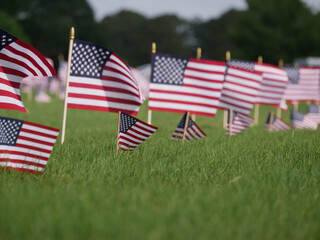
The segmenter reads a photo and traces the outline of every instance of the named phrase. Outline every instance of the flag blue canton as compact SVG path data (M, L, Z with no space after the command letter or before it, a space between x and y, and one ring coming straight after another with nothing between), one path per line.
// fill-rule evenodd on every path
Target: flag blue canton
M238 112L234 111L232 111L232 122L233 124L236 116L237 116ZM229 121L230 119L230 110L228 110L228 114L227 123L231 122Z
M319 112L319 106L315 105L309 105L308 108L308 113L313 113L318 114Z
M13 36L7 33L0 29L0 51L8 45L17 40L18 39Z
M139 120L133 117L128 114L121 112L120 121L120 132L123 132L124 133L128 131L128 130Z
M178 126L176 127L181 128L183 129L185 125L187 113L185 113L178 125ZM188 124L187 128L188 128L194 125L194 121L189 117Z
M71 69L70 76L76 76L92 78L100 78L102 74L105 65L108 60L113 53L107 49L96 44L79 40L74 40L72 54L71 66L70 71Z
M154 83L162 84L177 85L183 85L183 82L184 72L186 68L189 59L177 57L164 54L154 54L152 55L152 59L151 66L152 64L151 82Z
M15 146L22 126L23 125L23 121L2 117L0 117L0 145L4 145Z
M231 66L245 69L254 71L254 62L252 61L248 61L233 59L232 59L227 62L227 66Z
M291 115L291 121L295 120L296 121L300 121L302 122L304 118L305 115L303 113L296 111L292 110Z
M299 68L291 67L284 67L284 69L287 73L289 79L289 83L294 84L298 84L299 82Z

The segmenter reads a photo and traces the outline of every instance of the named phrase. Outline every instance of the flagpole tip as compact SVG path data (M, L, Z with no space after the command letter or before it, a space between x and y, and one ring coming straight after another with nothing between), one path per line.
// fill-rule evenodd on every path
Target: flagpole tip
M258 63L261 63L259 64L263 63L263 57L262 56L258 56Z
M153 54L156 53L156 43L154 42L152 42L152 52Z
M71 27L70 32L70 39L74 39L75 37L75 31L74 27Z
M202 50L199 46L197 49L197 59L200 59L202 54Z
M229 61L231 58L231 52L230 51L226 51L226 61Z

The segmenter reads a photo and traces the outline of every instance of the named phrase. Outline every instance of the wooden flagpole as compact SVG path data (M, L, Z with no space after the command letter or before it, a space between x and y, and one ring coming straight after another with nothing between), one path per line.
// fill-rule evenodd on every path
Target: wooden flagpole
M259 104L257 103L255 104L254 119L254 125L258 125L259 117ZM258 63L261 63L259 64L263 63L263 59L262 56L259 56L258 59Z
M199 59L201 58L202 54L202 50L199 46L197 49L196 58ZM196 116L197 115L193 114L192 113L191 118L194 122L196 120Z
M119 111L118 114L118 128L116 129L118 129L117 133L117 137L116 150L116 154L118 154L119 148L119 141L118 143L120 132L120 127L121 115L121 111Z
M65 98L64 107L63 118L62 129L61 144L63 144L64 143L65 135L66 122L67 112L67 100L69 83L70 73L71 61L72 53L73 43L75 36L75 31L73 26L70 31L70 37L69 48L68 59L67 76L66 83Z
M281 118L281 107L277 107L277 118ZM283 68L284 64L283 59L279 59L278 67L279 66L281 68Z
M187 112L186 118L185 122L183 135L182 139L182 143L184 143L187 129L188 124L189 120L190 112Z
M229 136L232 136L232 127L233 113L233 109L231 108L228 110L230 111L229 118Z
M270 133L272 129L273 119L273 112L271 112L270 115L269 123L268 130Z
M223 124L223 128L225 129L227 128L228 114L228 110L224 110ZM226 61L227 63L230 59L231 61L231 53L230 51L226 51Z
M148 108L148 124L151 124L152 120L152 110L149 110ZM156 53L156 44L154 41L152 44L152 49L151 50L152 54Z

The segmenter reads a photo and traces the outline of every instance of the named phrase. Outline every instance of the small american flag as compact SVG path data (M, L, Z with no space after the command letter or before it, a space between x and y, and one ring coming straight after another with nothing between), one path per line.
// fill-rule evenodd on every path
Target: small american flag
M137 115L140 106L142 102L142 96L139 87L128 66L115 54L109 50L94 43L78 40L74 40L71 61L71 69L67 102L68 108L91 110L109 112L115 112L122 111L130 114Z
M240 133L244 131L248 128L249 128L252 123L255 120L247 115L233 111L232 117L231 134L231 135L235 135ZM227 135L230 135L230 123L229 125L230 119L230 109L228 112L228 120L226 132Z
M207 60L203 60L191 58L184 58L163 54L152 54L152 68L150 89L149 98L149 110L156 111L175 112L180 113L189 112L192 114L215 117L221 93L226 65L224 62L220 62Z
M320 107L317 105L309 105L308 108L308 112L307 116L318 124L320 124Z
M296 111L292 110L291 115L291 123L294 128L301 129L311 129L316 130L318 126L318 124L311 118L307 115L304 115L303 113Z
M260 90L256 99L256 103L270 105L280 108L283 95L285 91L288 81L288 76L285 70L275 66L269 64L246 61L238 60L232 60L227 63L231 66L236 66L256 71L262 73L262 80Z
M289 83L287 87L284 95L284 99L288 102L293 103L301 101L317 101L319 98L320 69L313 67L301 67L297 68L291 67L286 67L284 68L287 72L289 77Z
M20 86L22 79L31 76L37 76L41 77L50 76L55 76L56 74L53 68L43 55L42 56L39 52L29 45L0 29L0 108L3 109L18 110L16 111L26 112L20 96Z
M238 112L248 115L253 107L260 89L262 78L261 74L253 70L232 66L228 66L224 83L223 82L223 87L220 100L220 107L224 109L229 109L231 108Z
M206 135L197 125L189 116L188 125L186 131L185 138L187 141L199 139L205 137ZM182 118L177 127L173 133L171 140L175 140L182 141L184 129L186 122L187 117L187 113L185 113Z
M135 118L128 114L121 112L120 119L120 127L118 140L118 144L121 150L130 150L135 148L144 141L152 135L158 128L154 126L148 124Z
M59 132L59 129L49 127L26 121L3 117L0 117L0 167L3 169L40 174L42 173L47 163Z
M283 121L282 119L278 118L275 116L273 116L271 126L271 128L269 128L271 113L269 113L265 126L265 130L278 131L286 131L290 130L290 126Z

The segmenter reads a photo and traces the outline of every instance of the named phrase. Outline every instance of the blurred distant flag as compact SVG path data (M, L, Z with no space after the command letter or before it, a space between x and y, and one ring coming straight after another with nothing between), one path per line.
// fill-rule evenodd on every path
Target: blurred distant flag
M149 110L156 111L175 112L180 113L189 112L192 114L215 117L221 93L226 66L225 62L221 62L191 58L184 58L163 54L157 54L152 54L152 68L150 89L149 96Z
M303 113L296 111L292 110L291 115L291 123L294 128L299 129L311 129L316 130L318 126L317 122L316 122L311 118L307 115L304 115Z
M38 77L52 76L56 75L53 68L43 55L42 56L39 52L29 45L0 29L0 78L0 109L8 109L26 112L20 96L20 86L22 79L31 76L40 76Z
M300 101L318 101L319 97L320 77L320 69L313 67L301 67L297 68L293 67L284 67L287 73L289 78L289 83L287 87L284 95L284 99L288 102L294 104Z
M47 163L59 132L59 129L53 128L30 122L10 118L0 117L0 167L3 169L40 174L42 173Z
M274 131L286 131L290 130L290 126L283 121L282 119L278 118L277 117L273 115L271 125L269 128L270 122L271 113L269 113L265 126L266 131L267 130Z
M138 84L141 91L143 97L143 101L149 97L149 93L150 83L143 75L138 69L134 68L130 68L131 71L134 77Z
M186 141L195 140L205 137L206 135L197 125L191 118L192 117L189 117L186 131L185 138ZM174 132L172 136L171 140L175 140L182 141L184 129L186 122L187 117L187 113L185 113L182 118Z
M158 128L154 126L148 124L133 117L128 114L121 112L120 119L120 129L118 139L118 145L121 150L131 150L135 148L144 141L152 135Z
M59 79L63 84L64 85L65 85L67 76L67 70L68 64L66 60L59 60L58 72L57 73Z
M231 60L227 62L229 66L235 66L247 69L254 70L262 74L262 80L260 90L256 99L256 103L261 104L271 105L276 107L280 107L283 95L285 91L288 81L288 76L285 70L275 66L269 64L253 62L254 61Z
M252 123L255 120L247 115L233 111L232 114L231 135L235 135L240 133L244 131L248 128L249 128ZM230 135L230 109L228 112L228 119L226 133L228 135Z
M122 111L130 114L137 115L140 106L142 101L142 96L138 84L134 78L128 66L115 54L105 48L90 42L78 40L74 40L71 61L71 71L69 81L69 88L67 98L67 107L69 108L90 110L110 112L115 112Z
M320 124L320 107L317 105L309 105L308 108L308 112L307 116L311 119L318 124Z
M228 66L222 91L220 101L220 107L224 109L229 109L231 108L240 113L246 114L248 115L253 107L260 89L262 78L261 74L251 69L241 68L233 66Z

